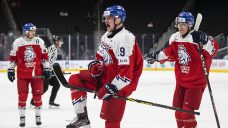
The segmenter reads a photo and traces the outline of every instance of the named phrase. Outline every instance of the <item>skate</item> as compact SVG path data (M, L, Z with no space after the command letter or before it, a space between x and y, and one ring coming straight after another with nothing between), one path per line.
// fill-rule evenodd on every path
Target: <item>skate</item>
M49 102L49 108L52 109L59 109L60 105L53 102Z
M41 116L37 116L36 114L36 125L41 125L42 124L41 121Z
M66 126L66 128L91 128L89 118L88 120L88 116L86 112L79 114L75 117L71 123Z
M20 122L19 126L21 127L25 127L25 116L21 117L20 118Z

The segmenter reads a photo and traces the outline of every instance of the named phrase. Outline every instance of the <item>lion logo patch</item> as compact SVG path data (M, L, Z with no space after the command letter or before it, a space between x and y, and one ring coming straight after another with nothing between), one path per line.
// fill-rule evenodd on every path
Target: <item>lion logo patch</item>
M24 53L24 60L26 61L25 65L27 66L25 67L34 67L35 63L33 62L36 57L36 55L32 46L28 46L27 48L26 46L26 49Z
M186 49L183 45L179 45L178 47L178 51L179 63L184 65L188 65L189 61L190 61L190 57L188 53L187 54Z

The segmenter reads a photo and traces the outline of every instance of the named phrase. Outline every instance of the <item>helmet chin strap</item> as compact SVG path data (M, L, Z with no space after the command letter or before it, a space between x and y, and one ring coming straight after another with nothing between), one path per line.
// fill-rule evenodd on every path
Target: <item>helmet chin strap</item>
M123 29L123 25L118 28L116 27L118 26L122 23L122 22L118 24L114 24L114 30L108 34L108 38L112 38L112 37L116 35L114 34L116 34Z
M34 37L31 38L27 35L29 34L25 34L26 38L28 39L32 39Z
M191 28L189 28L187 32L183 35L182 34L182 38L185 38L191 30Z
M115 22L116 22L116 19L114 17L114 30L113 31L117 30L116 29L116 25L117 26Z
M118 26L123 22L121 22L118 24L115 23L116 21L115 17L114 19L114 30L112 31L115 31L117 26Z

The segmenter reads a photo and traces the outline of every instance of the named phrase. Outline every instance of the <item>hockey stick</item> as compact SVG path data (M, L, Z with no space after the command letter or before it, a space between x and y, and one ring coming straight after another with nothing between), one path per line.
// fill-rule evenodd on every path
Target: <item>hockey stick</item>
M71 74L71 72L65 72L62 74L66 75Z
M101 80L100 82L99 78L94 78L96 79L98 83L96 88L96 92L97 92L101 85ZM94 94L94 99L96 99L97 93Z
M44 78L46 77L42 75L40 76L33 76L33 78ZM69 73L63 73L63 75L71 74L71 72L67 72ZM50 76L52 77L57 76L54 74L52 75Z
M46 77L42 75L40 76L33 76L33 78L44 78ZM51 75L51 77L57 76L55 75Z
M201 115L200 114L199 112L196 112L188 110L178 108L164 105L151 102L141 100L137 99L124 97L122 96L114 95L114 98L122 99L128 101L134 102L146 105L154 106L163 108L168 109L175 110L179 111L193 114L197 115ZM57 77L64 87L72 89L76 89L76 90L88 92L97 94L97 91L92 90L76 86L73 86L69 84L63 75L61 71L61 69L58 63L55 63L53 66L54 71Z
M210 84L208 75L207 71L204 57L202 53L202 49L203 45L204 44L200 43L199 46L200 57L202 62L202 66L204 73L204 75L206 79L208 86L210 97L213 108L214 113L216 120L216 121L218 128L220 128L220 125L217 112L216 109L214 100L211 87ZM197 16L194 28L194 30L198 31L200 24L202 20L202 14L200 13L198 13Z

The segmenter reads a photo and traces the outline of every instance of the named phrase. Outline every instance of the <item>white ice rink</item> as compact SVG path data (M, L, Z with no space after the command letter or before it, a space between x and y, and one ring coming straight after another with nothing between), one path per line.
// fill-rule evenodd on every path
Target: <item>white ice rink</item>
M176 128L176 124L174 116L174 111L172 110L157 107L140 104L128 101L127 104L125 114L120 128ZM175 80L173 71L144 71L142 75L136 92L131 95L132 98L140 99L152 102L171 106L173 94L175 86ZM48 102L51 89L51 85L48 91L43 96L42 124L41 128L64 128L69 123L65 120L71 120L74 116L73 108L71 103L70 90L62 86L61 87L56 99L56 102L61 104L60 109L48 109ZM0 73L0 128L17 128L19 123L19 116L17 108L17 97L16 82L12 83L8 81L6 73ZM210 73L210 81L220 122L222 128L228 128L228 73ZM217 128L216 121L215 119L211 102L209 95L208 88L205 90L201 106L199 111L202 115L197 116L198 124L198 128ZM104 128L104 120L99 118L99 114L101 106L101 102L97 99L93 99L93 94L88 94L88 104L87 102L89 116L91 123L92 128ZM35 113L33 109L29 108L29 102L31 98L31 94L30 92L27 103L26 120L26 128L33 128L37 127L35 124ZM70 76L66 76L67 78Z

